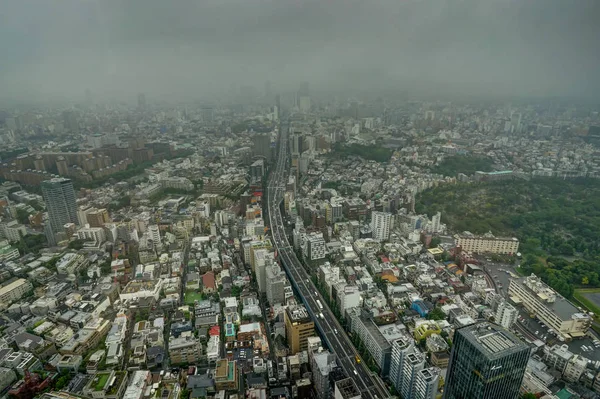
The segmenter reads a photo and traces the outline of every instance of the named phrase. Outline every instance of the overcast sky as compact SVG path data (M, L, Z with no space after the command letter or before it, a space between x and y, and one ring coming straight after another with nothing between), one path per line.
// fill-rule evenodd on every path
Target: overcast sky
M135 96L138 91L154 95L181 94L187 98L211 91L228 91L232 83L256 86L262 92L265 80L272 80L274 91L295 88L302 81L309 81L313 90L365 89L394 88L417 91L526 96L593 96L600 92L600 0L530 0L407 0L189 0L0 0L0 97L22 100L60 96L82 98L86 88L99 95Z

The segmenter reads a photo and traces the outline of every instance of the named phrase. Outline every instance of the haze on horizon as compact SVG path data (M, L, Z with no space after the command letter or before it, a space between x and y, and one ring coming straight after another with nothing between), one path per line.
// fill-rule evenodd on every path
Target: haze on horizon
M333 0L215 0L189 1L139 0L110 2L99 0L4 0L0 12L0 100L9 101L61 98L80 99L88 87L97 97L124 96L132 98L139 92L185 99L197 98L207 93L226 92L233 85L252 85L261 92L266 79L272 81L274 90L296 90L300 81L309 81L313 91L406 89L412 93L453 93L491 96L576 97L598 100L600 81L597 71L600 61L597 40L600 35L600 2L593 0L570 2L562 0L442 0L433 2L388 0L379 1Z

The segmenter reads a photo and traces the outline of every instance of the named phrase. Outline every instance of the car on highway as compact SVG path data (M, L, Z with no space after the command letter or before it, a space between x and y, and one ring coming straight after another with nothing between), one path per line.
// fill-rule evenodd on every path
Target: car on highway
M338 332L336 328L334 328L334 333L337 334L338 334Z
M356 369L353 370L354 374L358 376L358 371L357 373Z

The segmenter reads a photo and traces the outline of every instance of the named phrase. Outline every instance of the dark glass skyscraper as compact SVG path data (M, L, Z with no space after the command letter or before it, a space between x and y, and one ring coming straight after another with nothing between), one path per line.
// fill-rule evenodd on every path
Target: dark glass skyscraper
M76 198L72 180L64 178L55 178L41 182L42 193L48 212L50 226L54 234L64 230L64 224L69 223L78 224Z
M449 365L447 379L445 388L444 399L481 399L485 398L504 399L516 399L519 394L519 390L530 354L530 348L513 334L498 325L487 323L479 323L456 330L454 337L454 342Z

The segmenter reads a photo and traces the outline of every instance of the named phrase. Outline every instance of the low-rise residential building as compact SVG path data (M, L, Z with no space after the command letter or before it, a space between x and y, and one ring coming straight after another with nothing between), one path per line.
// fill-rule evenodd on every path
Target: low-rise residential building
M18 279L0 288L0 302L6 306L13 302L18 300L28 293L33 289L33 284L28 280L22 279Z
M200 341L194 337L191 333L184 333L178 338L173 337L169 340L169 344L168 346L170 362L173 364L192 364L197 362L200 360L202 353L202 349Z
M221 359L216 362L214 377L215 384L216 390L237 390L239 387L237 362L235 360L231 361L227 359Z

